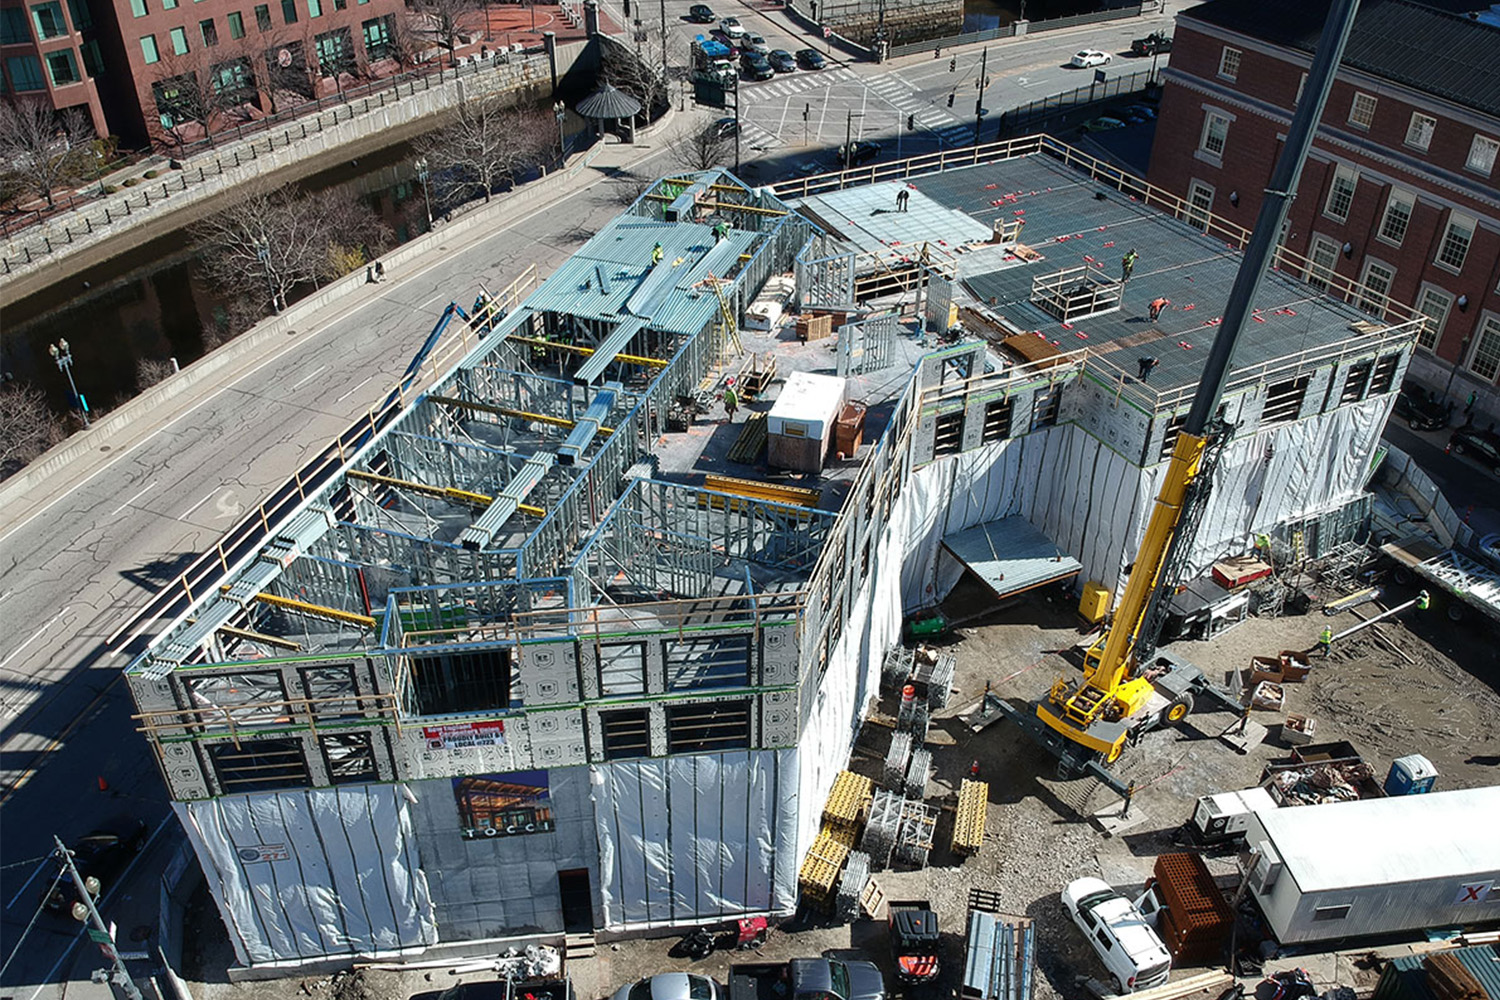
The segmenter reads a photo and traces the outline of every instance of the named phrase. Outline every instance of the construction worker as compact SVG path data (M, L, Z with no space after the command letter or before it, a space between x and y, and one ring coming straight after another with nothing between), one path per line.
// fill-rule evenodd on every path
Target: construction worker
M656 242L651 253L651 261L653 265L658 264L664 259L664 250L661 242Z
M1122 282L1128 281L1138 260L1138 253L1133 247L1122 257Z
M1153 299L1149 304L1149 318L1151 322L1156 322L1164 308L1170 304L1170 300L1163 296Z
M1428 610L1430 606L1430 595L1425 589L1420 591L1416 599L1416 609L1420 611Z
M1325 626L1320 633L1318 640L1317 647L1323 659L1329 658L1331 651L1331 646L1334 636L1333 630L1329 626Z
M730 227L728 223L721 220L712 227L712 231L716 244L727 238L730 232Z
M733 423L739 404L738 396L732 384L727 386L723 395L723 402L729 423Z
M1138 358L1138 377L1141 381L1145 381L1151 372L1159 363L1158 359L1150 356Z

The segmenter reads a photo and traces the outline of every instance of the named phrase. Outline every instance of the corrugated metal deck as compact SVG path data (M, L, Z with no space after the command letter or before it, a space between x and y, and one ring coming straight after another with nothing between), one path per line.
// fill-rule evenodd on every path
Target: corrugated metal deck
M1081 563L1054 543L1022 516L1013 515L945 536L942 543L949 552L982 580L1002 599L1047 583L1072 577L1081 570Z

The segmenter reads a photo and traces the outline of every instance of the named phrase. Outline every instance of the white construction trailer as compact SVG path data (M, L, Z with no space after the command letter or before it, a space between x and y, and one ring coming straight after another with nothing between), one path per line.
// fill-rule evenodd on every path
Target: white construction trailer
M1283 945L1399 935L1437 927L1476 927L1500 922L1500 786L1249 813L1246 838L1253 852L1246 892L1256 900L1274 937Z

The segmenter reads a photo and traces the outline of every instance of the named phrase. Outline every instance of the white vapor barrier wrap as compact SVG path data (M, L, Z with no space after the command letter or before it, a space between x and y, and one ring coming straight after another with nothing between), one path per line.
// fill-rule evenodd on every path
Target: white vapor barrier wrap
M909 492L893 508L888 523L872 553L872 566L861 582L850 612L815 693L805 689L802 696L815 701L797 748L800 800L797 821L797 857L800 861L812 844L819 829L823 807L838 773L845 769L868 705L878 694L879 673L886 649L899 641L902 622L900 587L906 522L915 512Z
M173 805L193 844L241 965L248 966L329 956L389 953L436 944L437 936L427 885L418 864L408 807L397 785L365 785L346 788L308 789L234 795L206 801L178 802Z
M795 752L790 750L751 751L614 762L592 767L603 924L611 930L710 921L745 912L788 912L795 906L796 855L790 834L797 807Z
M915 498L906 541L907 558L902 570L902 604L909 611L940 602L960 577L962 565L940 554L942 536L1002 517L1020 514L1083 564L1081 580L1098 580L1117 592L1136 551L1168 463L1143 469L1113 451L1083 429L1069 423L935 461L915 472L905 494ZM1196 575L1227 553L1246 551L1254 534L1282 522L1348 502L1361 493L1393 398L1386 395L1230 441L1221 457L1209 502L1189 554L1189 575Z

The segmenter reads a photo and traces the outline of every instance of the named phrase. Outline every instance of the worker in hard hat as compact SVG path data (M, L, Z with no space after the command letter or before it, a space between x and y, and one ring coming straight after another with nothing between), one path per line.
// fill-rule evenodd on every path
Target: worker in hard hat
M1331 646L1334 636L1333 630L1329 627L1325 626L1320 633L1318 639L1317 648L1323 658L1329 658L1331 651Z
M658 264L664 259L664 250L661 242L656 242L651 253L651 260L653 265Z

